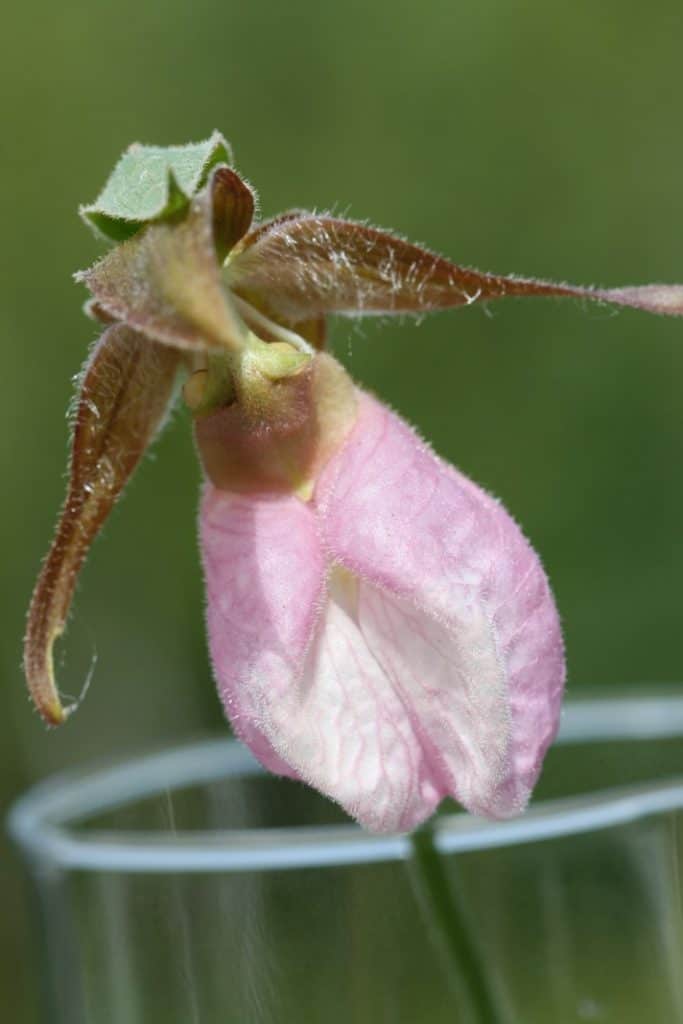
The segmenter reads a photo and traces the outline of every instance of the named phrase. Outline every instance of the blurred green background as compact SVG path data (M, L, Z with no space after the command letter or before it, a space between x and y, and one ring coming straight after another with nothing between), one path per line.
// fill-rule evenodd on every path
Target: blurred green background
M397 230L457 260L485 269L607 285L683 279L680 103L683 79L680 0L652 0L644 14L636 0L571 3L438 0L370 0L225 3L20 3L4 14L1 53L3 274L0 278L0 341L3 359L1 667L5 709L0 722L0 806L33 781L68 766L223 726L207 662L195 531L198 479L187 416L179 411L96 545L82 581L61 671L63 691L78 694L96 650L98 661L88 699L68 728L48 734L28 705L19 666L25 607L63 495L70 386L96 330L80 311L84 293L70 279L100 251L76 215L77 204L93 199L120 152L131 141L167 143L202 139L216 126L233 142L238 169L259 189L265 216L291 206L335 210ZM503 499L540 551L553 582L566 628L571 689L679 679L680 667L683 482L681 478L683 327L678 321L537 300L462 310L415 324L338 322L333 332L336 350L358 380L379 392L457 465ZM37 968L25 954L26 914L16 859L1 847L0 992L7 1021L30 1021Z

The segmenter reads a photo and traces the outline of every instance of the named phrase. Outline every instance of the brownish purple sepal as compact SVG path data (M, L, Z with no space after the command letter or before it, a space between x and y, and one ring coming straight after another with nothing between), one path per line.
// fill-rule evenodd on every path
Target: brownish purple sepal
M234 315L221 280L219 258L231 249L251 223L254 206L253 193L236 173L225 166L214 171L208 184L192 201L189 208L180 218L151 223L132 238L115 247L91 268L77 275L91 290L95 310L125 323L162 343L194 351L229 350L237 346L241 328Z
M35 587L29 611L24 650L24 666L30 694L39 713L50 726L62 723L72 709L62 704L54 678L52 649L54 642L64 631L77 577L90 546L148 446L162 424L171 399L179 358L178 351L158 344L120 323L107 329L93 351L83 373L74 422L68 491L55 537Z

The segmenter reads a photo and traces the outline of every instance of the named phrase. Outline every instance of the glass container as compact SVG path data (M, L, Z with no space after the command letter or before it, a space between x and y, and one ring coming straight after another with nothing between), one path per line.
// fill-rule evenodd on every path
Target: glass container
M348 821L339 809L300 784L266 775L240 744L219 736L47 781L23 796L10 812L9 827L26 863L35 907L36 977L44 985L44 1020L56 1024L411 1024L465 1024L470 1018L439 949L428 908L420 901L410 837L370 835ZM558 743L550 752L534 802L523 817L505 822L482 822L447 805L435 821L434 841L472 937L483 957L488 981L505 1024L539 1024L598 1021L632 1024L683 1021L683 925L680 884L683 777L683 694L673 692L589 698L566 705Z

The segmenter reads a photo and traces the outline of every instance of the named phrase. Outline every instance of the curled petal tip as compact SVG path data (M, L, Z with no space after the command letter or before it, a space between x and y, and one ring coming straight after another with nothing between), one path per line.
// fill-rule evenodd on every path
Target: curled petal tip
M48 726L58 726L64 724L75 708L72 706L64 707L58 699L57 700L47 704L43 707L38 707L41 716Z
M49 627L45 617L45 606L41 600L42 596L40 585L36 591L29 615L29 625L25 641L24 666L30 696L37 711L48 726L55 726L64 724L72 709L63 705L58 693L54 676L53 649L54 640L61 634L62 629L53 629L51 635L46 635Z

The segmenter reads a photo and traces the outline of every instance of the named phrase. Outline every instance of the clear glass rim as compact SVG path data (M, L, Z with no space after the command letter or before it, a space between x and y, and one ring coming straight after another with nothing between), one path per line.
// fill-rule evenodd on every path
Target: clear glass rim
M263 769L240 743L224 737L185 744L107 767L50 778L31 789L11 807L7 828L34 870L41 872L73 870L130 873L201 873L333 866L406 859L411 853L407 835L372 835L354 824L160 833L145 831L75 831L72 827L87 817L178 788L265 774ZM665 780L600 790L587 795L535 802L521 817L503 821L485 821L462 813L439 816L435 821L435 842L443 853L468 852L534 842L613 827L683 807L683 776ZM631 693L574 700L566 704L556 744L566 744L683 738L683 694L679 688L672 694Z

